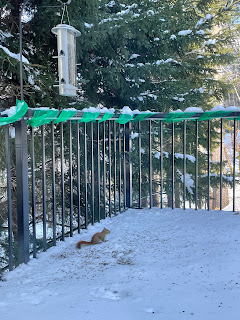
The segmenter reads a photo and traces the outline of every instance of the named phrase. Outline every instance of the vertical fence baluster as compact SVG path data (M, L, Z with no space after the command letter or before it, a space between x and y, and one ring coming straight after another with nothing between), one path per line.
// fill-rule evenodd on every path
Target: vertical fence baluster
M174 190L175 185L174 182L175 176L174 172L175 168L174 161L174 121L172 124L172 209L174 209L174 194L175 188Z
M222 186L223 188L222 181L222 173L223 157L223 120L221 117L220 131L221 129L220 136L220 210L222 210Z
M116 191L117 193L116 186L116 174L117 176L116 167L117 154L116 143L116 123L114 120L113 129L113 143L114 141L113 147L114 151L113 155L114 159L113 158L114 166L114 180L113 178L114 182L114 212L116 215Z
M88 192L87 187L88 189L87 172L87 125L85 121L84 123L84 179L85 197L85 228L89 227L88 226Z
M126 131L125 123L123 126L123 182L124 198L124 209L126 209L126 134L125 129Z
M104 214L104 218L106 218L106 158L105 160L106 156L106 133L105 122L103 122L103 198Z
M80 141L79 134L80 136L79 127L79 121L77 121L76 124L76 140L77 164L77 205L78 203L77 212L78 229L78 233L80 233L81 227L81 222L80 218L81 214L81 202L80 191L81 193L80 186Z
M161 193L161 210L163 207L163 124L161 120L160 123L160 177Z
M42 183L43 207L43 250L46 251L47 249L47 244L46 227L47 229L46 222L46 174L45 155L45 127L43 124L41 127L41 133L42 151Z
M72 129L71 120L69 120L69 192L70 210L70 237L74 236L73 235L73 185L72 168Z
M31 171L32 175L31 179L32 189L32 197L31 201L32 207L32 215L33 233L33 258L36 258L37 256L36 234L36 203L35 184L35 159L34 140L34 129L32 126L30 130L31 134Z
M198 208L198 122L196 119L195 124L195 210L199 209Z
M61 166L61 198L62 216L62 241L66 240L65 239L65 196L64 177L64 146L63 127L63 122L61 122L60 125L60 148Z
M10 154L11 156L10 146L9 127L8 123L6 126L5 124L5 139L6 157L7 177L7 189L8 209L8 243L9 253L8 251L9 270L12 271L13 269L13 248L12 227L12 205L11 184L11 161Z
M94 185L94 151L94 144L93 127L93 122L91 122L91 156L91 221L92 225L94 224L95 220L95 209L94 194L95 190Z
M139 120L138 125L138 134L139 134L138 138L138 142L139 158L139 198L138 205L141 210L141 202L142 192L141 188L142 180L142 176L141 159L141 124Z
M55 172L55 149L54 130L54 121L52 121L51 124L51 136L52 160L52 205L53 223L53 244L55 247L56 243L56 191Z
M31 181L32 185L32 215L33 233L33 257L36 258L37 254L36 235L36 203L35 184L35 159L34 140L34 128L31 127L31 169L32 177Z
M149 120L149 188L150 204L150 208L152 208L152 140L151 136L152 126L152 120Z
M183 123L183 208L185 211L186 207L186 120L184 120Z
M29 203L28 180L28 157L27 134L27 127L26 120L22 118L20 121L15 122L15 139L16 161L16 177L17 199L17 207L18 229L18 264L29 262Z
M131 130L131 124L132 123L128 122L125 127L125 149L126 153L125 157L126 167L126 206L127 208L131 208L132 206L132 172L131 153L132 149Z
M98 212L97 217L99 223L100 221L100 189L100 147L99 130L99 121L97 121L97 208Z
M111 205L111 123L109 119L108 122L108 140L109 156L109 216L111 217L112 210Z
M119 191L118 189L119 193L119 212L121 212L121 174L122 176L121 167L121 124L119 124L118 131L118 137L119 141L118 145L119 155L119 160L118 164L119 168Z
M209 211L210 209L210 120L208 120L208 152L207 150L208 154L208 180L207 187L208 185L207 200L207 207Z
M234 124L233 141L233 212L235 212L235 192L236 194L235 185L235 180L236 164L236 118L234 118Z

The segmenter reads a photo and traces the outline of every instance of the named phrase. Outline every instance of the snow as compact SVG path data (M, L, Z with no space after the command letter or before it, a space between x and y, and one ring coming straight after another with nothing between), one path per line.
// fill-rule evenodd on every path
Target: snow
M139 133L136 132L131 134L131 138L132 140L138 137L139 137Z
M186 173L185 176L185 184L187 189L189 193L193 194L193 189L195 186L194 180L192 179L190 174ZM184 179L184 175L182 173L178 168L177 171L180 176L182 182L183 184Z
M210 39L206 41L205 40L205 45L212 45L216 44L217 40L215 39Z
M117 3L114 1L115 0L111 1L104 6L108 7L112 7Z
M93 107L85 108L80 111L84 112L99 113L109 113L113 114L115 111L115 109L113 108L107 109L109 108L104 107L96 106L98 107Z
M226 106L226 111L236 112L240 112L240 108L235 106L228 106L227 108Z
M183 111L179 109L175 110L174 110L170 112L170 114L175 113L183 113Z
M178 32L178 35L183 36L188 35L192 33L192 30L188 29L189 30L183 30Z
M152 10L149 10L145 13L149 16L152 16L156 14L158 12L156 12Z
M133 110L131 110L129 106L125 106L120 110L121 114L135 115L140 114L152 113L152 114L154 113L148 110L142 112L137 109Z
M14 36L9 32L3 32L1 29L0 32L0 36L3 41L4 39L5 38L9 38Z
M134 59L140 56L139 54L132 54L129 59L129 60Z
M185 155L186 157L186 159L190 160L193 164L196 160L196 158L194 156L187 154ZM176 153L174 154L176 158L184 159L184 155L182 153Z
M205 31L203 30L199 30L195 32L197 33L196 34L204 35L205 33Z
M200 19L197 23L195 27L196 28L197 28L203 24L208 20L209 20L213 18L212 14L207 14L205 17Z
M124 114L133 115L133 111L131 110L129 106L125 106L120 110L122 114ZM136 110L137 111L138 111L139 114L140 112L141 111Z
M149 92L151 91L148 90L139 94L141 95L139 96L147 96L153 98L155 101L157 98L158 97L154 94ZM145 113L147 112L145 111L144 111Z
M212 14L207 14L205 17L206 20L209 20L213 18Z
M211 112L216 111L226 111L223 105L218 105L216 106L215 106L210 110Z
M32 111L38 110L43 111L56 110L56 111L58 110L54 108L44 107L39 107L35 108L29 108L29 110L34 110Z
M14 116L16 113L16 108L18 107L15 106L10 107L9 109L5 110L2 112L1 111L1 115L7 115L9 117Z
M2 49L6 54L15 59L19 61L20 61L20 54L16 54L11 52L8 48L5 47L0 44L0 49ZM29 64L29 62L27 58L25 58L22 54L22 62L28 64Z
M133 64L125 64L126 67L135 67L135 65Z
M174 63L179 65L183 64L182 63L178 61L171 58L169 58L165 60L161 59L162 60L157 60L151 64L152 63L136 63L138 64L129 63L125 64L125 67L132 67L130 68L137 67L142 67L148 65L158 65L170 63Z
M202 17L197 23L195 27L196 28L197 28L201 25L204 24L205 21Z
M181 102L185 101L185 98L181 97L181 98L176 96L171 99Z
M95 25L85 22L84 23L85 27L90 29L91 28Z
M157 65L159 65L163 63L175 63L181 65L181 63L176 60L172 59L173 58L169 58L165 60L160 59L162 60L158 60L154 63Z
M193 163L197 160L196 159L194 156L187 154L185 156L186 156L186 160L187 159ZM184 155L182 153L174 153L175 158L185 159L184 158ZM154 157L158 159L160 159L161 153L162 152L158 152L154 154ZM168 152L163 152L163 153L168 159L169 154Z
M125 15L129 13L131 9L136 8L139 6L135 3L133 4L129 6L128 5L126 10L122 10L122 11L116 13L116 15L119 15L117 16L121 15Z
M185 109L184 112L191 112L202 113L203 111L201 108L197 107L189 107Z
M1 289L0 294L1 320L25 319L46 320L61 319L108 320L136 319L140 320L161 319L171 320L182 319L235 320L239 319L240 303L240 276L239 265L240 261L239 242L240 215L229 212L197 210L163 209L154 208L141 210L131 209L115 217L106 219L75 236L40 254L37 259L33 259L26 265L22 265L6 275L4 281L0 283ZM107 242L94 246L83 247L80 251L74 246L78 240L89 240L95 232L101 231L105 227L112 231L107 237Z
M176 35L172 34L170 37L171 40L175 40L177 38Z

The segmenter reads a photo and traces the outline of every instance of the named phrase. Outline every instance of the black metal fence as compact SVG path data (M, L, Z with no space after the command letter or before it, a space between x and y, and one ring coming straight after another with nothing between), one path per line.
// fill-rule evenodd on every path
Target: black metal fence
M76 120L70 120L64 123L44 125L37 128L28 127L25 118L13 124L0 127L1 146L0 169L0 182L1 186L0 201L1 208L0 221L0 243L1 269L7 268L11 270L20 263L27 263L30 257L36 257L38 251L47 250L49 246L55 245L58 239L63 240L91 224L116 214L130 207L137 208L159 206L160 208L167 207L195 208L220 209L231 206L232 211L238 210L236 195L236 190L239 174L239 145L237 120L215 119L212 127L211 120L200 122L198 120L166 123L159 119L150 119L136 123L118 124L114 121L81 123ZM218 148L217 159L213 160L213 154ZM226 135L231 135L227 138L231 145L226 147ZM224 200L227 192L228 201Z

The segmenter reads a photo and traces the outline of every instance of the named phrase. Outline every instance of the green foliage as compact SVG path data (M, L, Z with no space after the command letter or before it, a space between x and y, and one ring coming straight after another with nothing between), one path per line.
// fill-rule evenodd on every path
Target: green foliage
M143 110L150 109L156 111L168 111L172 109L184 109L189 106L197 106L206 109L226 95L228 86L216 78L219 66L233 62L236 57L231 52L231 44L238 31L238 26L233 24L232 19L237 15L234 5L226 9L226 1L178 1L142 1L137 4L132 1L100 1L97 18L84 21L85 27L82 32L79 57L81 64L79 70L82 77L86 81L82 85L85 97L92 102L120 108L126 105ZM87 42L88 50L83 49Z
M117 1L102 0L89 1L75 0L68 7L70 24L82 32L77 40L78 48L78 80L79 90L76 102L88 101L93 104L101 103L106 106L121 108L125 105L142 110L167 111L173 109L184 109L189 106L197 106L206 109L218 100L221 100L229 89L225 82L220 81L217 76L220 66L233 62L236 57L232 52L232 42L239 33L239 25L235 23L238 13L237 1L225 2L227 1L201 0L197 1L185 0L157 1L144 0L139 3L132 1ZM60 97L53 85L57 80L57 61L52 57L56 54L56 38L51 32L52 28L61 22L62 10L59 1L29 0L24 12L23 27L23 43L24 55L30 63L24 65L24 88L26 100L33 106L41 105L55 107L64 106L73 99ZM14 0L0 2L0 10L3 21L1 32L2 45L14 53L19 53L18 23L19 13L23 1L19 1L17 6ZM2 66L0 80L3 88L1 94L5 100L14 101L15 97L19 97L19 61L0 48L0 61ZM63 18L63 22L68 23L67 14Z

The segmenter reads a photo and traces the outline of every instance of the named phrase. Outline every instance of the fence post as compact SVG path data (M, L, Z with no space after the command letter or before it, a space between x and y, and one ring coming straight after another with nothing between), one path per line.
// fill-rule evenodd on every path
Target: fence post
M26 121L27 120L23 119L15 123L15 138L16 160L16 172L17 194L17 205L18 227L18 260L19 264L23 263L27 263L29 260L29 201L28 178L28 158L27 135L27 126Z
M130 153L131 155L132 148L131 129L131 123L128 122L125 126L125 151L126 149L125 156L126 176L126 206L127 208L131 208L132 206L132 163Z

